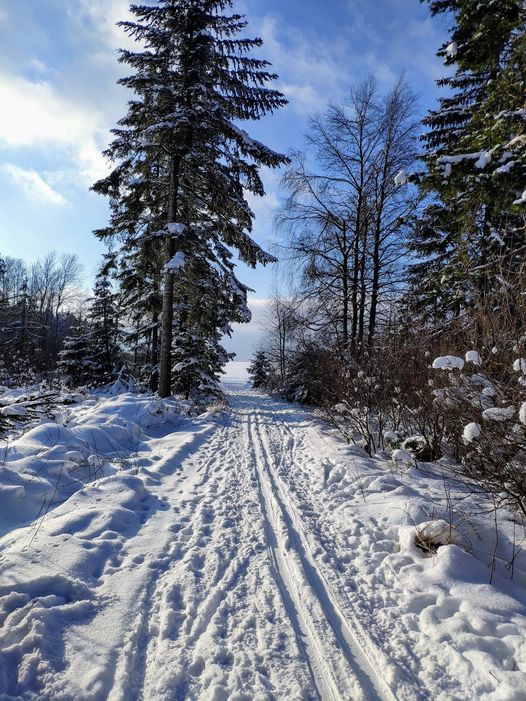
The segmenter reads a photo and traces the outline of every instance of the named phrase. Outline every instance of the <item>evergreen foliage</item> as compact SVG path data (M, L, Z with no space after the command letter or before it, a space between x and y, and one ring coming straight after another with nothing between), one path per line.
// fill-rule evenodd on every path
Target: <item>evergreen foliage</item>
M89 344L90 340L85 328L77 326L72 329L73 334L65 338L63 350L59 353L59 367L68 385L75 387L86 386L91 383L92 373L94 364L89 355Z
M107 271L103 267L96 278L94 289L94 294L88 316L89 334L88 338L89 360L92 364L91 377L93 386L103 386L116 378L122 365L122 360L120 318L120 311L118 305L118 294L112 290L111 282Z
M237 250L242 260L250 266L274 260L251 239L253 215L243 193L265 194L258 170L260 166L276 167L286 162L286 158L249 137L236 123L257 119L287 103L280 93L265 86L277 76L268 71L268 62L248 55L262 44L260 39L239 38L247 23L240 14L224 14L233 4L228 0L161 0L155 5L131 5L135 20L121 23L126 32L142 45L139 51L122 50L120 60L134 70L132 75L119 81L135 93L127 114L113 131L115 138L106 154L116 165L109 177L94 184L95 191L109 196L112 212L109 227L95 232L100 239L120 241L122 254L138 256L146 244L161 250L163 283L160 394L170 393L172 364L172 330L175 324L184 333L193 334L191 327L183 329L185 309L196 305L186 283L184 297L179 296L180 284L198 266L209 283L209 301L218 301L223 313L230 309L227 322L250 319L246 304L246 289L235 278L232 248ZM216 343L217 325L202 348ZM209 374L214 377L215 369L210 366ZM222 329L228 332L228 322Z
M74 333L65 339L64 348L60 354L60 368L70 386L80 386L101 387L116 379L124 360L123 347L123 337L120 325L120 310L118 304L118 293L113 291L107 269L104 265L99 272L95 283L93 296L90 300L91 304L84 324L73 329Z
M412 250L420 260L412 268L411 305L425 318L438 325L461 316L465 310L481 303L500 281L516 269L517 257L525 245L525 203L522 199L526 173L525 108L526 64L525 41L526 11L521 0L481 3L475 0L436 0L429 3L433 14L446 13L452 18L451 43L441 47L437 54L444 57L446 65L455 65L455 73L437 82L447 92L440 100L438 109L430 112L424 120L427 131L424 137L426 173L421 180L421 189L429 198L428 205L415 229Z
M265 389L269 387L273 374L273 368L267 354L264 349L259 349L255 354L248 369L248 373L251 379L253 389Z

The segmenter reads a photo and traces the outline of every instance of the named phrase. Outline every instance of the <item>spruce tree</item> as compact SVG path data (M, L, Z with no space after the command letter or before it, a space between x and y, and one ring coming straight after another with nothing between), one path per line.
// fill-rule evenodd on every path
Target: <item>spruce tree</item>
M91 307L88 314L89 336L89 353L88 358L92 367L92 376L91 383L95 386L102 386L112 381L116 378L122 364L120 313L118 306L118 294L113 291L111 282L107 270L103 267L99 272L95 284Z
M136 93L127 113L114 131L115 139L106 153L117 164L110 176L95 185L93 189L110 197L112 212L110 226L95 233L101 238L120 239L124 247L134 248L151 239L161 241L164 249L159 394L166 397L171 391L173 327L178 326L180 332L193 333L185 324L186 310L196 303L187 293L182 299L175 296L174 277L180 280L186 276L193 260L215 273L209 299L225 297L222 309L237 307L233 316L248 318L245 289L235 278L231 249L237 250L242 260L251 266L273 260L251 238L253 215L245 199L245 191L262 196L264 189L258 172L260 166L276 167L286 162L286 158L249 137L239 126L240 122L257 119L287 103L281 93L265 86L277 77L268 71L269 62L249 56L250 52L261 45L261 40L238 37L247 24L241 15L228 13L232 0L160 0L156 5L131 5L135 20L121 23L127 33L141 43L141 51L121 51L120 61L133 68L133 75L119 81ZM215 344L216 329L208 339ZM182 310L174 321L174 309Z
M91 384L93 376L94 361L90 357L90 337L85 328L81 326L72 327L72 335L65 338L63 349L59 354L59 368L67 384L74 387L82 386Z
M263 349L259 349L255 354L248 369L248 373L251 379L252 387L256 389L268 387L273 370L272 365L266 353Z
M524 56L525 9L521 0L504 0L482 3L477 0L428 0L432 14L448 13L453 22L450 39L438 52L447 65L455 65L455 73L438 81L439 86L447 89L447 95L440 99L438 109L430 112L425 120L426 172L421 181L422 190L429 196L429 203L415 227L412 250L421 260L412 267L412 305L428 319L440 324L461 315L494 288L503 252L513 252L524 245L524 209L519 207L525 171L524 123Z

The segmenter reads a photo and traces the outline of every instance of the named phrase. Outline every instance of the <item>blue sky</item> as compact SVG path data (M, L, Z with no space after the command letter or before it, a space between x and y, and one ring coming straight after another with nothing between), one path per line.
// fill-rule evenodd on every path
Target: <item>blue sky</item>
M123 69L116 61L116 49L128 43L114 22L127 16L128 0L0 0L0 253L33 261L51 250L77 253L84 265L86 284L90 285L103 249L90 232L106 223L108 212L104 199L89 192L89 186L108 169L100 153L109 141L109 130L126 111L127 93L115 84ZM427 6L415 0L236 0L236 8L247 15L250 24L247 33L262 36L265 43L261 54L272 61L280 77L278 84L291 103L277 114L245 128L277 151L301 147L308 115L323 110L328 102L344 102L350 87L370 72L376 73L381 89L388 89L403 70L418 96L422 114L433 105L437 92L434 81L443 74L443 67L434 54L446 37L445 23L429 17ZM246 359L258 339L257 322L266 297L270 294L274 276L272 270L244 270L240 274L241 279L255 289L252 302L256 323L237 331L229 349L237 351L240 359ZM277 235L272 226L272 214L279 201L279 173L264 173L268 197L251 203L256 216L255 237L262 245L270 245Z

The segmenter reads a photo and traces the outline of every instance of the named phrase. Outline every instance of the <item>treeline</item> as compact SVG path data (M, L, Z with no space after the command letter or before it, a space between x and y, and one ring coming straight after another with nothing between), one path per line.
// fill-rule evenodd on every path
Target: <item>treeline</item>
M83 319L83 294L78 286L81 269L80 263L75 255L59 255L53 252L30 266L26 265L23 260L7 257L0 258L0 384L23 385L38 378L43 379L56 370L64 341L74 325Z
M294 283L271 300L267 341L254 359L252 373L258 386L280 391L287 398L320 406L351 440L360 441L369 452L410 439L407 445L420 459L429 460L448 454L460 464L463 477L526 514L526 406L523 402L526 377L526 9L520 0L481 3L477 1L428 0L432 15L446 14L452 25L450 39L437 52L453 70L437 82L443 93L436 110L429 112L421 124L415 123L415 98L402 78L384 98L370 78L354 89L346 105L333 105L310 121L304 152L295 154L282 182L287 197L276 221L285 238L283 250Z

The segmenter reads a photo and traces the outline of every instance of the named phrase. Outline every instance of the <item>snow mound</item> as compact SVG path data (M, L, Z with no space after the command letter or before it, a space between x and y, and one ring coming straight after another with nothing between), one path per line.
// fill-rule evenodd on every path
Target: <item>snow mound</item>
M90 406L88 402L72 409L67 426L57 422L44 421L0 449L0 522L21 523L29 521L67 499L86 484L96 479L113 474L117 469L112 463L145 448L143 431L147 428L161 425L174 419L181 411L176 402L149 397L141 397L129 393L104 398Z
M391 456L393 461L397 466L402 467L409 467L414 466L415 462L415 458L411 453L406 450L402 449L397 449L393 451Z

